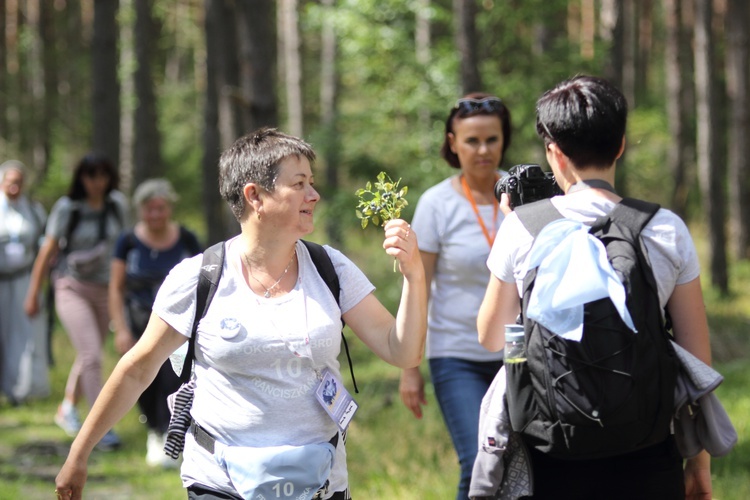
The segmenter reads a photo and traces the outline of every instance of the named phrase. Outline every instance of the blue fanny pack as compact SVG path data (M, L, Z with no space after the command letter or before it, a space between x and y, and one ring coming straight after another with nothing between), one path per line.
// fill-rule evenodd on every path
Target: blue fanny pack
M322 497L327 491L329 477L333 467L338 439L338 432L330 441L297 446L289 445L262 447L228 446L216 440L195 422L191 426L196 442L205 449L213 454L219 465L225 469L234 487L244 499L291 499L308 500Z

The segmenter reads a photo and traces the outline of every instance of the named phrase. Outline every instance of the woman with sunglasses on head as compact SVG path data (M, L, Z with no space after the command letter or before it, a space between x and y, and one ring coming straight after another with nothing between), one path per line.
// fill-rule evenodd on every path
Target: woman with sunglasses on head
M110 259L115 240L126 225L127 201L124 195L117 190L118 178L114 165L104 156L92 153L85 156L78 163L67 195L59 199L52 208L47 224L45 238L32 268L31 283L23 306L28 316L39 314L39 292L50 268L54 264L52 275L57 316L65 329L76 352L76 358L69 374L64 397L54 418L55 422L69 435L76 435L80 427L76 406L82 394L91 408L102 387L102 368L103 346L109 329L108 290ZM99 450L112 450L120 445L120 439L111 430L98 444Z
M477 433L481 400L501 365L502 353L491 353L481 346L477 339L476 316L484 295L489 275L485 264L497 231L503 218L494 195L494 186L500 176L498 169L511 140L510 112L499 98L483 93L472 93L457 101L448 115L441 155L448 164L459 172L427 190L417 204L412 226L419 235L419 247L425 269L430 300L426 354L437 400L457 453L461 469L457 499L467 499L472 469L477 451ZM422 405L426 404L423 376L418 368L403 370L399 388L402 401L417 418L422 418Z

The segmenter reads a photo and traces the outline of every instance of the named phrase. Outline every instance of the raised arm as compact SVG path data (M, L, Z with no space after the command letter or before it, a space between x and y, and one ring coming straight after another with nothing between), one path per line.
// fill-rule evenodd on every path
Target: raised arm
M400 379L399 386L399 393L402 401L407 408L413 413L416 418L422 418L422 405L427 404L424 390L425 382L418 365L417 367L403 369ZM438 254L424 251L420 251L420 255L422 260L425 271L425 283L427 294L427 299L429 303L430 290L438 258Z
M393 256L398 262L400 270L404 277L401 298L396 318L371 294L366 297L344 315L344 319L357 336L374 352L385 361L400 368L410 368L418 366L423 355L427 318L427 292L424 267L422 263L416 237L407 222L396 218L385 225L385 238L383 246L387 254Z
M504 324L514 324L520 311L520 301L515 283L504 282L492 274L489 281L486 292L477 317L478 341L488 350L494 352L498 351L504 347L505 340L504 333Z

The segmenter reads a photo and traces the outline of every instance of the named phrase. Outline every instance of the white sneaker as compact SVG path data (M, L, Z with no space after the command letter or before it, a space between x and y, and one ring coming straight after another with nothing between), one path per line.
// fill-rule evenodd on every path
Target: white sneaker
M146 462L148 466L170 469L179 467L180 463L178 459L173 459L165 453L164 448L166 435L162 435L155 431L149 429L147 437L147 447Z
M65 431L68 435L72 437L76 436L80 429L81 425L77 410L74 405L67 400L64 400L59 406L54 418L55 423Z

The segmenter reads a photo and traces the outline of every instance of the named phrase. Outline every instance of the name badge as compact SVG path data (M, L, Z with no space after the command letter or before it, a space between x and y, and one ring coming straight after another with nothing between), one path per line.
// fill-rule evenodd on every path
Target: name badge
M315 393L317 398L321 405L335 423L336 422L342 432L346 431L358 408L358 404L354 400L341 381L334 376L327 368L322 374L322 378L317 387Z

